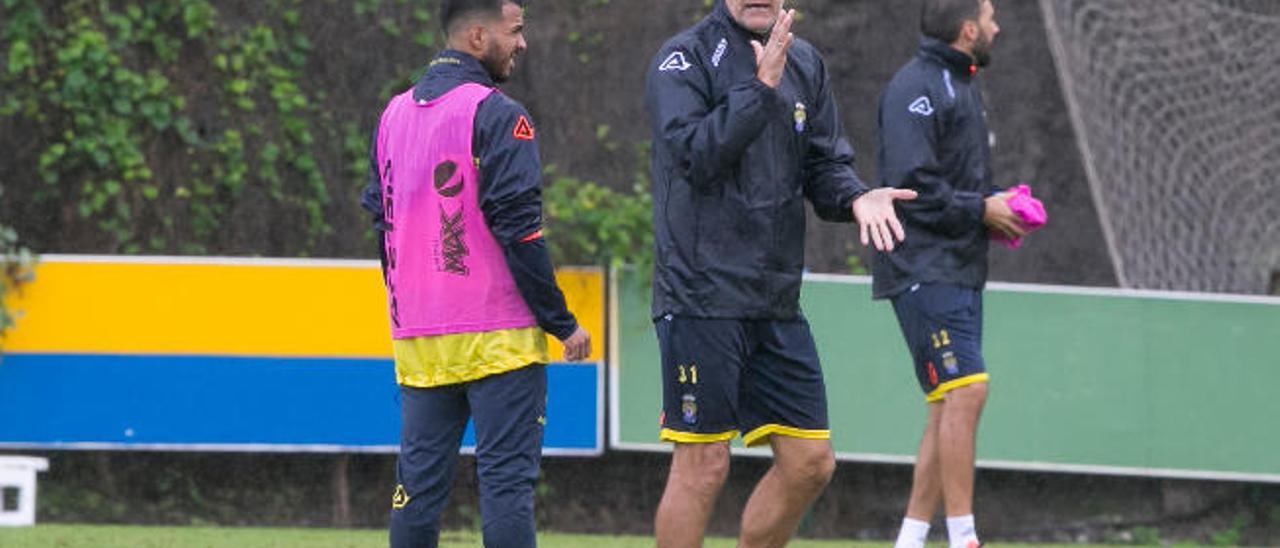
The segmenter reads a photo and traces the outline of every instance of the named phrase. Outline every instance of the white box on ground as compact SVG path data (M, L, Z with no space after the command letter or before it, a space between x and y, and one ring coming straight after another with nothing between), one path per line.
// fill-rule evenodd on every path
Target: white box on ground
M48 460L39 457L6 456L0 455L0 527L8 526L13 527L34 525L35 521L37 472L48 471Z

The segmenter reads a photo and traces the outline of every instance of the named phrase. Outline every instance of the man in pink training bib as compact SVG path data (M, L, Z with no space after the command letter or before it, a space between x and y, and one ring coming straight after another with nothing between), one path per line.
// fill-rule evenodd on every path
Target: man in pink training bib
M521 548L536 546L532 492L538 477L546 399L547 332L564 342L566 360L580 360L590 355L590 338L567 309L541 235L540 165L534 124L524 107L493 88L511 75L517 56L525 50L522 0L442 0L439 12L449 46L432 61L426 75L411 89L391 99L380 120L371 155L371 180L361 202L373 215L382 242L381 253L402 409L401 449L397 462L397 485L392 497L390 541L392 548L438 545L440 516L449 493L460 444L468 418L474 420L484 546Z

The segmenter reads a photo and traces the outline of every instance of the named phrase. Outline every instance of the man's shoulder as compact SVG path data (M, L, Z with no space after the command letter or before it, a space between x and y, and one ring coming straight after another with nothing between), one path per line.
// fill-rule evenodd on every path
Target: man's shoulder
M481 102L475 114L475 137L482 150L490 150L489 146L512 150L519 145L536 145L536 126L532 117L522 104L497 90Z
M913 56L898 69L890 80L888 86L890 88L922 84L926 82L924 76L928 71L927 63L923 62L918 56Z
M949 79L949 73L945 67L932 64L916 56L902 66L891 79L884 90L886 98L927 95L940 102L950 96L946 90Z
M928 119L938 117L947 118L953 110L956 102L955 88L946 68L915 56L898 70L886 86L881 96L879 106L881 115L894 119L905 117L916 119Z
M521 116L530 117L527 109L518 101L496 89L480 103L477 113L477 117L496 120L511 119Z
M681 53L694 57L686 60L691 62L702 54L707 53L710 48L714 48L719 40L724 37L723 32L713 21L704 20L684 30L668 39L658 51L654 59L654 63L660 63L675 53Z
M820 51L811 43L797 36L794 40L790 48L790 53L798 59L808 63L816 64L823 62L823 57Z
M806 79L811 80L823 77L826 71L824 57L816 47L806 40L796 37L791 45L788 53L789 63L794 65Z

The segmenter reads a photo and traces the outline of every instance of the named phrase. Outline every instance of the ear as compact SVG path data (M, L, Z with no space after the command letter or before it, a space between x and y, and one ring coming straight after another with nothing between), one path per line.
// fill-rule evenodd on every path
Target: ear
M469 26L466 30L466 41L473 51L480 52L484 52L487 39L486 29L483 25L477 24Z
M978 22L973 20L967 20L962 23L960 38L964 43L971 44L976 42L980 34L980 30Z

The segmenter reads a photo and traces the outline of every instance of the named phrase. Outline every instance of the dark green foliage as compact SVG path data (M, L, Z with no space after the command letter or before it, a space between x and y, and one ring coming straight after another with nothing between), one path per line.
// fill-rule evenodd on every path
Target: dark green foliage
M33 277L32 269L37 259L27 248L20 245L17 232L4 224L0 224L0 350L2 350L5 332L14 326L16 320L15 313L9 310L6 301L6 295L11 291L20 290L21 286L31 281ZM0 187L0 198L4 194Z
M23 134L27 148L12 154L19 181L0 181L14 187L21 207L0 208L23 218L16 222L40 249L102 253L234 254L295 256L351 254L350 246L368 244L371 239L335 236L335 230L367 232L366 224L350 217L354 198L367 179L368 138L380 104L420 76L422 64L438 43L433 0L361 0L357 2L274 0L247 3L228 0L73 0L53 4L36 0L0 0L2 26L0 124ZM648 217L627 201L620 212L582 210L580 206L596 198L589 194L550 191L547 199L578 202L548 205L552 224L574 228L559 258L569 262L595 262L647 252L647 238L631 229L619 234L617 217L630 220ZM317 84L314 72L352 66L355 59L374 59L374 80L359 74L323 77L329 86L355 80L339 99ZM597 187L609 197L608 208L621 197ZM607 2L591 0L585 10ZM603 233L603 242L586 241ZM598 31L588 41L598 45Z
M344 17L377 17L388 34L399 25L397 16L424 24L430 19L431 0L398 1L392 10L379 9L379 2L342 3L272 0L241 5L205 0L75 0L53 3L32 0L2 0L2 28L0 120L32 133L25 139L34 150L14 154L21 175L34 175L39 181L22 181L26 206L40 213L42 244L106 253L227 253L311 255L334 229L329 211L334 188L346 192L365 176L337 167L365 157L368 137L352 142L352 123L336 123L325 107L326 91L311 88L307 72L314 68L313 41L301 28L305 17L333 17L333 11L350 10ZM236 245L234 219L268 217L288 226L290 244L269 246L261 233L250 246ZM418 43L434 44L427 34ZM333 179L350 177L345 185Z
M0 174L0 189L9 189L0 204L2 223L23 232L28 247L48 252L310 256L370 256L375 248L364 216L355 201L368 176L369 136L380 108L391 95L410 86L440 43L433 0L361 0L356 2L284 0L71 0L53 3L30 0L0 0L0 142L9 158ZM651 261L647 177L596 185L558 173L548 177L547 210L557 264L604 264L610 261ZM602 120L595 125L600 149L614 152L622 146ZM584 55L598 50L603 36L598 30L581 34ZM608 4L606 0L587 0L573 7L584 17ZM17 257L16 236L5 230L5 257ZM13 322L8 312L0 311L0 330ZM635 185L634 194L607 190ZM18 278L6 278L5 288L16 288Z
M630 192L619 192L598 184L558 173L554 164L546 168L547 183L544 190L544 207L547 217L547 237L553 260L557 265L584 264L618 266L622 264L636 265L643 272L650 272L653 262L652 199L649 190L649 180L642 161L638 161ZM637 160L648 159L648 144L637 146Z

